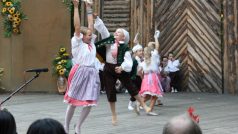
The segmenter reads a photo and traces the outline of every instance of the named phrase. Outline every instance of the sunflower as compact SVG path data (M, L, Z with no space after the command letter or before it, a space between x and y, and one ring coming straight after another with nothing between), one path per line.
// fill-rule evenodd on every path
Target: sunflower
M15 33L19 33L19 30L16 28L14 28L13 31Z
M66 51L66 48L64 47L60 47L57 54L52 63L53 63L53 74L56 74L58 76L63 76L67 78L71 69L72 65L72 63L69 55Z
M61 57L56 57L55 60L61 60Z
M2 13L5 13L7 10L7 8L3 8L2 11Z
M8 10L10 14L14 14L15 10L15 7L12 7L8 9Z
M58 70L62 69L64 67L61 65L59 65L55 68Z
M60 75L64 75L65 71L64 69L60 69L59 72Z
M16 13L14 14L13 15L14 18L19 18L20 15Z
M12 2L6 2L6 4L4 5L8 6L8 7L13 5Z
M21 22L21 19L19 18L14 18L14 22L15 21L19 23Z
M60 52L63 53L66 51L66 48L60 48Z
M62 64L66 63L66 60L62 60L60 61Z
M68 53L64 53L63 56L65 57L69 57L69 54Z
M9 14L8 17L9 20L12 21L13 21L13 16Z
M19 22L15 22L12 24L18 26L20 23Z

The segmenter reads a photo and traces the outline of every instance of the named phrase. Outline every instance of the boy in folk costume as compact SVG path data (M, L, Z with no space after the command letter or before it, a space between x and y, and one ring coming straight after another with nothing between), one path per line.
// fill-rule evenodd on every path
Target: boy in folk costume
M138 42L138 33L137 33L134 39L134 44L136 45L132 48L133 56L133 64L131 74L130 72L132 82L135 84L138 90L139 91L141 87L142 77L143 77L141 72L138 71L138 68L141 63L143 60L143 49L142 44L141 46ZM128 109L130 110L134 110L134 106L136 105L135 103L136 99L132 96L131 97L128 105Z
M116 98L116 93L115 84L117 79L119 79L126 88L127 88L130 95L135 97L137 101L141 103L144 108L146 112L149 112L150 110L142 100L140 96L138 95L138 91L136 87L132 82L130 78L130 74L132 67L132 60L128 45L129 39L129 34L125 29L121 28L117 29L114 34L115 35L110 35L109 31L108 30L105 26L102 20L98 17L97 16L94 26L96 30L100 33L103 40L100 41L94 44L96 45L98 50L101 49L106 53L100 53L103 55L107 54L106 55L101 57L105 57L106 61L104 68L104 73L105 87L107 96L110 106L112 114L112 124L115 125L117 124L117 117L115 103L117 99Z
M75 31L74 35L71 40L72 54L73 58L72 61L74 65L70 72L68 80L68 88L65 94L64 98L64 102L69 103L66 111L64 127L66 133L69 133L69 128L70 122L72 118L76 107L83 107L79 118L77 123L75 127L75 133L80 134L81 126L87 117L90 111L92 106L96 106L98 101L99 95L100 85L100 81L97 68L98 68L98 62L99 62L96 58L96 48L94 42L96 37L93 33L93 22L92 9L90 4L85 3L87 11L88 27L81 27L80 23L79 10L78 8L79 4L79 0L73 0L74 10L74 25Z

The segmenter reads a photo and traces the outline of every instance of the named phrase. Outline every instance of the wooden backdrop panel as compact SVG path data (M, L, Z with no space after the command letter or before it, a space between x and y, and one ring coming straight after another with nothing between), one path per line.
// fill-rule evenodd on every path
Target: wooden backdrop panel
M167 56L169 52L174 52L176 58L180 58L182 65L181 69L182 85L182 89L187 91L200 92L215 92L222 93L222 59L221 36L220 30L221 24L220 17L221 5L220 0L171 0L167 1L163 0L157 0L155 3L155 14L154 18L155 22L155 27L161 31L161 36L159 39L161 46L161 56Z
M237 94L238 92L238 4L237 0L225 0L223 1L224 9L224 55L224 89L226 89L226 91L233 94Z

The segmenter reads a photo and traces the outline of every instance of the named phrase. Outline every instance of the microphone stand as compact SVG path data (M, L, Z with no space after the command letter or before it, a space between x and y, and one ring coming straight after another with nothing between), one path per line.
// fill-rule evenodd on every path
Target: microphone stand
M39 77L40 72L34 72L36 73L35 76L34 76L22 85L16 90L8 96L5 100L0 103L0 107L1 109L1 105L7 101L13 96L17 93L24 87L36 78Z

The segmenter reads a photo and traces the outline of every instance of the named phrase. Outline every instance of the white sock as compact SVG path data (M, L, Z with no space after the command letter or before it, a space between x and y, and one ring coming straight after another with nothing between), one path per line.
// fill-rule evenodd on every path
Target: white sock
M66 112L65 119L64 128L67 134L68 132L69 134L69 125L74 113L76 107L71 105L68 105Z
M81 134L80 133L81 126L87 117L91 109L91 106L87 106L89 107L83 107L82 112L81 110L81 115L80 116L77 124L75 130L77 134Z

